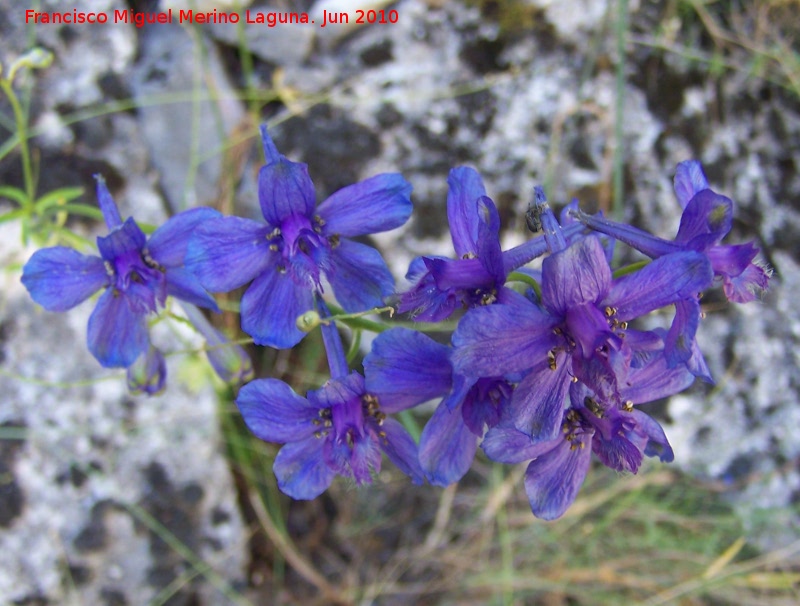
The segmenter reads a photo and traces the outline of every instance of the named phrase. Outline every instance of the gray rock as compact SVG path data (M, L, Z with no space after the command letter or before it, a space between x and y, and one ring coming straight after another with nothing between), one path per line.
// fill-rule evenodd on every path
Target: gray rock
M251 52L271 65L255 74L265 88L273 85L274 66L284 67L281 93L294 116L272 129L282 152L307 163L321 195L377 172L400 171L414 184L415 217L408 226L376 237L398 277L416 254L453 254L444 218L447 170L464 162L478 168L500 210L506 247L525 239L524 214L534 185L543 184L556 207L577 195L587 208L610 208L615 93L614 38L604 35L606 3L584 3L586 11L565 11L560 3L531 0L514 6L529 7L536 19L523 31L469 4L404 0L393 5L401 16L397 24L368 27L324 39L307 28L244 28ZM762 303L729 307L712 294L699 337L718 387L698 385L667 403L667 429L680 469L723 483L761 545L768 548L797 538L798 519L786 506L797 503L798 353L800 314L797 308L800 228L800 109L795 98L766 82L735 73L713 80L702 66L640 44L629 45L624 105L625 201L620 214L634 224L667 238L675 235L681 214L670 185L676 163L693 156L703 162L713 187L737 201L737 215L730 243L758 239L777 277ZM136 586L149 596L181 574L181 562L145 529L126 504L179 522L173 533L204 557L216 559L204 536L234 553L226 579L241 579L241 526L221 459L209 451L216 435L209 392L197 397L183 391L129 405L120 379L60 390L21 381L15 375L71 382L100 372L82 346L88 307L60 316L35 311L18 286L3 290L7 368L1 383L9 398L1 409L0 424L23 428L25 437L0 448L0 468L11 479L0 491L0 569L13 571L0 585L0 595L61 597L64 558L74 584L107 601L132 598ZM137 34L133 28L81 28L60 38L59 30L37 29L38 37L62 56L37 90L43 108L35 115L45 150L70 149L42 165L66 165L74 176L101 162L126 189L118 197L124 208L156 223L161 217L159 183L173 207L214 199L222 175L216 152L243 114L217 52L206 34L235 47L237 40L229 27L212 26L192 39L183 29L155 28ZM128 95L125 87L137 48L141 54L131 86L141 106L134 114L101 117L67 128L60 103L75 107ZM150 103L160 96L192 93L198 47L207 55L206 74L226 103ZM632 3L632 32L651 32L663 17L659 3ZM262 158L253 151L239 188L239 207L258 215L253 176ZM19 51L24 31L17 22L0 22L4 44ZM207 411L197 426L167 421L198 410ZM209 527L209 513L216 505L231 516L222 526ZM69 351L52 364L52 342ZM0 0L0 11L16 11ZM53 536L65 547L53 550Z
M240 27L243 31L244 41L249 52L261 59L275 65L290 67L296 67L307 59L312 49L316 31L320 26L316 24L282 23L275 21L277 12L284 13L297 12L285 7L273 7L269 10L252 8L248 12L252 23L248 23L243 16L240 23L221 23L208 25L209 31L217 39L237 48L240 44ZM265 23L258 23L261 19Z
M215 47L202 38L196 41L178 24L163 24L145 27L142 31L139 60L133 71L131 82L134 98L139 106L138 119L140 132L149 149L151 162L158 171L161 185L173 212L192 206L209 204L218 199L226 137L243 119L244 111L233 90ZM153 103L153 99L161 97L162 102Z
M184 580L175 587L174 603L187 603L192 595L203 604L227 603L220 590L163 540L164 536L175 538L230 585L244 583L246 540L229 469L221 450L215 391L209 383L194 378L181 381L176 357L169 360L169 389L161 396L134 399L126 392L124 371L102 369L86 350L86 324L94 302L87 302L66 314L52 314L34 306L15 274L4 273L0 309L3 402L0 408L0 465L3 475L0 497L0 595L11 604L39 598L49 603L110 603L145 604L179 578ZM7 224L2 228L3 266L28 255L8 251L18 246L19 232ZM167 535L157 532L152 520L165 527Z

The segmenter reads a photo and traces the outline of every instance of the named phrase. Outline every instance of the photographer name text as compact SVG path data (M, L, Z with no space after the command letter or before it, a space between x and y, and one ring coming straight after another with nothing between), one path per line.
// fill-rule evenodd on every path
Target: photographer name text
M359 10L344 12L323 10L321 19L312 18L307 12L262 12L246 10L243 14L216 10L205 12L193 10L171 9L161 12L136 12L131 9L125 10L114 10L113 13L80 11L76 9L65 12L41 12L30 9L25 11L25 22L35 24L132 24L140 28L150 24L184 23L189 24L236 24L241 21L248 24L259 24L270 27L287 24L317 24L323 28L331 24L359 25L364 24L393 24L399 22L398 10Z

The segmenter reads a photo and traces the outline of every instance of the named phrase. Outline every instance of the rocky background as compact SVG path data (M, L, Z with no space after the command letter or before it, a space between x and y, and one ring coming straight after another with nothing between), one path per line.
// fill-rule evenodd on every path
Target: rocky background
M372 8L398 11L397 24L341 27L236 25L25 25L23 4L0 0L0 60L5 64L35 44L55 53L53 66L20 80L31 92L32 141L40 162L39 192L82 184L91 193L94 173L104 174L124 214L152 224L190 205L207 204L246 216L257 212L254 177L261 160L257 122L269 119L278 148L292 159L307 162L321 198L343 186L381 171L400 170L414 185L415 216L405 228L376 238L398 279L413 255L450 252L445 216L446 178L449 168L466 163L478 168L500 210L507 246L525 239L524 212L535 184L543 184L556 207L577 196L586 209L602 208L667 238L676 232L680 213L670 185L676 163L689 157L702 160L713 188L737 203L734 240L756 239L774 273L774 287L761 302L737 308L709 298L699 338L717 385L702 385L659 405L679 468L714 484L737 509L753 541L766 550L787 545L800 538L797 504L800 497L800 349L800 84L796 42L800 9L794 2L693 5L679 0L629 1L621 130L616 130L617 3L603 0L460 0L258 2L250 12L305 10L311 14ZM164 395L153 398L128 397L122 374L103 371L84 348L85 326L92 304L58 316L36 308L19 283L19 268L33 250L20 250L17 228L5 223L0 238L3 278L0 311L0 604L233 604L253 583L252 512L244 508L224 453L217 415L218 391L185 375L185 360L170 358L170 386ZM81 11L154 10L153 3L117 0L73 0L67 8ZM612 208L614 151L622 148L624 197L622 207ZM0 161L0 183L21 185L19 157L13 153ZM326 499L295 519L296 530L313 526L313 516L333 507ZM201 575L180 546L216 572ZM43 0L37 10L67 10L63 2ZM73 228L90 236L97 225L77 220ZM198 2L203 10L232 10L226 3ZM431 524L435 499L415 523ZM0 140L7 139L11 123L0 121ZM157 9L187 7L174 0ZM274 603L292 603L289 598L273 595ZM425 498L406 489L407 499Z

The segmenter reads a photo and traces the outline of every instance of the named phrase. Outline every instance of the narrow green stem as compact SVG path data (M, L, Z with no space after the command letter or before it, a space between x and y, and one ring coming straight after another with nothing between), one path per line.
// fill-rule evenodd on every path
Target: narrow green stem
M24 185L27 198L25 207L31 213L34 197L34 182L29 150L27 126L25 114L17 96L13 89L10 81L4 79L0 79L0 85L7 97L12 108L16 124L17 134L19 141L23 172Z
M532 288L540 300L542 296L541 287L540 285L533 277L521 272L512 272L507 276L507 281L512 282L518 282L526 284Z
M419 443L421 434L421 430L413 414L410 410L406 409L397 413L397 417L412 437L416 443Z
M626 59L626 49L628 22L628 0L617 0L617 17L615 26L617 58L616 73L615 128L615 142L613 158L613 188L614 192L612 214L617 220L622 219L624 199L624 182L623 175L624 151L623 136L624 104L626 81L625 71Z
M244 19L240 19L237 28L237 39L239 55L245 88L248 98L249 110L252 116L258 116L260 111L260 105L258 97L252 94L256 86L255 70L253 56L250 51L246 35L245 23ZM242 10L241 5L237 2L234 6L235 11L241 15Z
M353 365L359 353L360 349L362 330L352 330L352 341L348 350L347 355L347 361L349 365Z
M364 312L358 312L350 314L346 314L343 309L334 304L328 304L332 314L330 319L341 323L353 329L361 329L376 333L381 333L391 327L386 324L370 320L363 317L366 314L380 313L386 311L394 310L390 307L370 309Z
M649 264L651 262L649 259L636 262L623 267L619 268L613 272L613 276L615 279L635 272Z

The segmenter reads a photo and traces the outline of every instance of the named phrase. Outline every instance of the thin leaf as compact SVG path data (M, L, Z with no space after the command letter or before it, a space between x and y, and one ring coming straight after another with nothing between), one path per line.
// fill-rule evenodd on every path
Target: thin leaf
M81 187L66 187L55 190L44 195L37 200L34 205L38 212L42 212L48 208L57 205L62 205L83 195L85 190Z
M12 186L0 186L0 197L4 197L17 202L19 205L24 206L28 203L28 197L25 191L19 188Z

